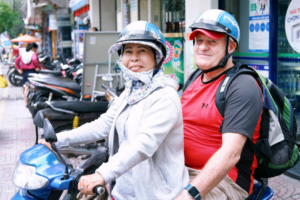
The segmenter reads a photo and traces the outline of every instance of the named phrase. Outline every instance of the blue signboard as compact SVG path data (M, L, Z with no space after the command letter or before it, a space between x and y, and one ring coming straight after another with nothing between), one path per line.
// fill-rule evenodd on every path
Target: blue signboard
M248 66L253 68L259 72L261 74L267 78L269 78L269 66L267 65L260 65L252 64L248 64Z
M4 42L3 40L3 45L6 47L8 47L12 45L10 41L9 40L5 40Z

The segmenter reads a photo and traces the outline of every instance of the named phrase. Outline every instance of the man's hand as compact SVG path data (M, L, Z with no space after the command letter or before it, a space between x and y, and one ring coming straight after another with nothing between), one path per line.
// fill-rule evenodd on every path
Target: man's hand
M102 185L102 186L105 185L105 182L103 178L100 173L96 173L94 174L83 176L81 177L79 182L78 185L78 190L86 195L84 196L86 197L88 195L92 195L94 194L93 191L92 191L95 186Z
M184 189L179 196L178 196L173 200L192 200L192 199L188 193L187 190Z
M51 148L51 144L50 143L45 141L45 139L41 139L37 142L43 144L50 148L52 151L53 149Z
M23 74L23 70L19 69L18 70L19 74Z
M38 71L36 72L40 71L40 68L35 68L35 71Z

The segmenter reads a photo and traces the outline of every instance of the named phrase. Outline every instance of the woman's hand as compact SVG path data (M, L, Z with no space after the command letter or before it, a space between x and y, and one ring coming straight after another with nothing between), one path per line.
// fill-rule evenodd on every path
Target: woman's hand
M53 149L51 148L51 144L50 143L45 141L45 139L41 139L37 142L43 144L50 148L52 151Z
M19 69L18 70L19 74L23 74L23 70Z
M36 72L40 71L40 68L35 68L35 71L38 71Z
M78 185L78 190L81 192L85 194L85 196L94 194L92 190L93 190L94 187L100 185L104 185L105 183L105 182L101 174L97 173L93 174L84 176L81 177L79 182Z

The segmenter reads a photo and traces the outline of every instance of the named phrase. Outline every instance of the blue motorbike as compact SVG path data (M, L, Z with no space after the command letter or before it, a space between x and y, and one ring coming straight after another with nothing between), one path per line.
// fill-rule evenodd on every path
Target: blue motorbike
M80 164L78 168L73 169L72 164L66 159L62 157L54 143L57 139L54 129L48 119L44 119L42 112L39 110L34 119L34 124L38 127L43 127L45 140L50 143L53 150L42 144L37 144L24 152L21 154L20 159L17 164L13 176L13 182L17 187L21 188L12 198L12 200L59 200L64 190L68 190L68 194L64 196L64 200L76 200L76 197L79 192L77 189L79 180L82 175L86 175L94 173L97 168L104 162L107 162L108 158L108 152L106 147L102 146L97 149L88 160ZM268 200L273 198L273 192L271 188L267 186L267 180L265 179L254 185L253 192L246 200ZM105 191L103 186L96 186L93 190L94 193L98 195L103 195Z
M12 197L12 200L59 200L64 190L68 190L68 194L64 198L64 200L75 200L77 195L79 192L77 189L79 180L82 175L86 175L94 173L97 168L104 162L107 162L108 158L108 152L106 147L102 146L97 149L88 160L82 163L75 169L73 169L72 164L66 159L62 157L54 143L57 139L55 132L48 119L44 119L42 112L38 112L34 119L34 124L38 127L44 128L44 136L46 141L50 143L53 150L42 144L37 144L24 152L20 155L20 159L17 164L13 176L13 183L21 189ZM105 191L104 186L96 186L93 190L94 193L98 195L103 195Z

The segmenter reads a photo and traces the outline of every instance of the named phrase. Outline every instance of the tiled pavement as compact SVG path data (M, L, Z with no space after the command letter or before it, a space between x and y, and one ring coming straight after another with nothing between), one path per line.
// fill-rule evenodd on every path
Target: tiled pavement
M35 132L30 113L25 107L23 98L22 97L22 88L9 85L7 88L0 88L0 200L9 200L15 193L18 190L12 182L13 171L19 155L26 149L32 146L35 140ZM289 200L300 199L300 181L283 175L269 179L269 186L274 190L274 200ZM80 162L80 159L72 159L72 163L76 165ZM2 70L6 75L7 67L3 66Z

